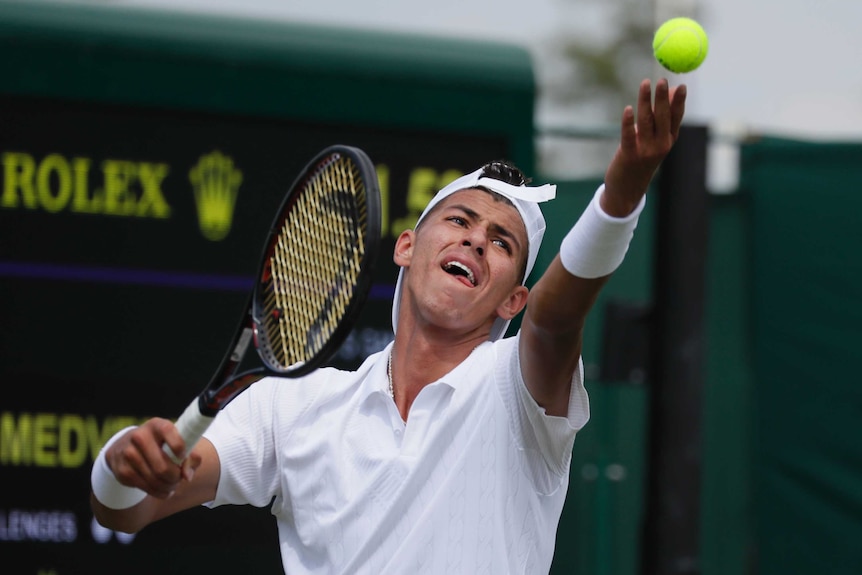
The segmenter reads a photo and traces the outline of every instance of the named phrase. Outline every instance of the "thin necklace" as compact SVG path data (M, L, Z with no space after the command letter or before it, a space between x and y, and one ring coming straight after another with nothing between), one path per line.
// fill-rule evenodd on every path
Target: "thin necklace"
M392 352L390 352L388 359L387 369L388 383L388 391L391 398L394 399L394 389L392 373Z

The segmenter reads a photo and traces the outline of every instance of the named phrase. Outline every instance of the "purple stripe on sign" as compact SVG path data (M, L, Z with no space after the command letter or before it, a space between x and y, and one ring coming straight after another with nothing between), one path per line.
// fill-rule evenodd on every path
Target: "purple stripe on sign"
M199 274L140 269L96 267L73 265L47 264L28 262L0 262L0 276L52 280L76 281L100 283L126 284L199 289L212 289L226 291L249 291L252 287L253 281L250 277L207 274Z
M369 294L369 299L374 300L391 300L394 298L395 288L395 284L373 284Z
M224 291L237 291L246 292L253 288L254 279L249 276L241 276L191 273L125 268L115 268L23 262L0 261L0 277L12 277L32 279L71 281L116 284L124 284ZM369 295L370 299L391 299L394 295L394 285L380 285L374 284Z

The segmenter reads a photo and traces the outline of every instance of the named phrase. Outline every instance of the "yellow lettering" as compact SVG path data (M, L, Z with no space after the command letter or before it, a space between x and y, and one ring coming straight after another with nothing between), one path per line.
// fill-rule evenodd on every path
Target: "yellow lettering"
M40 205L48 212L59 212L68 204L72 189L72 176L70 166L62 155L52 154L43 159L37 170L36 177L36 187ZM52 190L52 184L53 179L57 181L57 190Z
M75 468L84 464L87 454L85 422L83 418L77 415L68 414L60 416L59 425L59 437L58 454L60 466L67 468Z
M72 169L74 173L74 195L72 200L71 209L74 212L92 214L96 214L101 212L104 201L103 196L99 195L89 196L89 174L91 162L89 158L75 157L72 163Z
M29 209L34 209L38 207L33 184L36 162L30 154L9 152L2 155L2 160L4 167L4 186L1 204L5 208L13 208L18 207L18 191L20 191L24 206Z
M136 164L132 162L123 160L107 160L102 163L102 168L104 179L104 191L105 197L104 214L127 216L133 213L135 206L135 198L130 193L129 186L137 175Z
M392 222L392 235L397 237L403 230L414 228L420 215L437 191L463 174L456 170L447 170L441 174L430 168L416 168L411 173L409 178L406 201L407 213L405 217Z
M428 168L416 168L411 172L409 180L406 201L408 212L410 214L415 214L417 218L421 213L437 191L437 184L439 179L436 170Z
M22 413L16 422L15 414L4 412L0 416L0 465L28 465L32 463L32 445L31 441L32 435L32 420L30 414Z
M167 218L170 214L170 207L165 200L161 191L161 183L167 175L170 167L166 164L161 164L139 163L139 176L142 188L142 194L136 215L139 217L145 217L149 215L155 218Z
M381 238L387 238L390 231L389 219L390 189L389 183L390 179L390 171L388 166L384 164L376 165L376 170L381 198Z
M114 416L101 420L91 415L41 413L37 414L2 412L0 416L0 466L27 466L77 468L94 461L103 445L118 431L132 425L140 424L145 418L126 416Z
M44 467L51 467L56 466L57 460L57 416L53 414L36 414L34 422L34 462L37 466Z
M171 207L166 200L162 188L163 182L171 170L167 163L136 162L117 159L105 159L100 166L103 186L90 191L90 171L92 160L86 157L67 158L59 154L50 154L40 161L26 153L6 152L1 155L4 179L0 204L0 208L12 208L43 209L48 212L55 213L65 210L78 213L155 218L164 219L170 217Z

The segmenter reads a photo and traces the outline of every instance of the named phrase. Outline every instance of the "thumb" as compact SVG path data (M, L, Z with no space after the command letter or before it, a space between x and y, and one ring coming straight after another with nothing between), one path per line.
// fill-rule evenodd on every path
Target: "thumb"
M201 456L194 452L182 462L181 471L182 477L187 481L191 482L194 476L196 469L201 465Z

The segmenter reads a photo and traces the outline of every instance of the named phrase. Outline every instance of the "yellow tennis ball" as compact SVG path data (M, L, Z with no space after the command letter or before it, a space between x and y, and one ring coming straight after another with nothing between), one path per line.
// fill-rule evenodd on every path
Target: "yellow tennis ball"
M659 27L655 34L653 42L653 49L656 60L664 67L673 73L683 73L690 72L698 68L706 58L708 50L708 38L703 28L693 19L678 16L667 21Z

